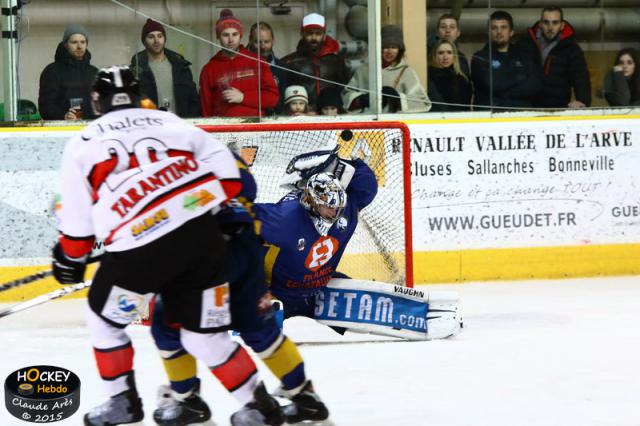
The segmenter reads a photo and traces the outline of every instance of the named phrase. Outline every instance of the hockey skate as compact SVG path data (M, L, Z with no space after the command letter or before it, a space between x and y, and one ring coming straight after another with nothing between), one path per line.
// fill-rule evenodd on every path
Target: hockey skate
M303 389L297 394L290 398L292 403L283 407L285 417L287 424L293 424L301 422L324 422L329 416L329 412L326 406L315 392L311 381L307 381Z
M161 385L158 391L158 407L153 413L154 420L158 425L167 426L182 426L206 422L211 418L211 412L209 408L199 395L199 382L189 395L183 400L174 398L168 385Z
M112 426L135 423L143 420L144 416L141 399L139 398L136 390L130 389L112 397L103 404L94 408L84 416L84 426Z
M284 416L281 408L275 398L268 393L262 381L256 388L254 392L254 400L248 403L242 408L231 416L231 422L232 426L278 426L284 423Z

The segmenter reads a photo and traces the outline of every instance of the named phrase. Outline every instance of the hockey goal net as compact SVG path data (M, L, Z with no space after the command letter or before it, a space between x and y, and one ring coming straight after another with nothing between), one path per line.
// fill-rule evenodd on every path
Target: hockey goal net
M290 160L300 154L338 144L340 156L346 158L360 157L371 167L377 178L379 187L377 196L371 204L361 212L357 229L348 246L337 270L354 278L373 280L409 286L413 286L411 228L411 202L409 148L409 130L405 124L398 122L329 122L325 123L270 123L231 125L212 125L200 126L205 130L215 134L248 163L258 185L257 202L276 202L289 191L280 185Z

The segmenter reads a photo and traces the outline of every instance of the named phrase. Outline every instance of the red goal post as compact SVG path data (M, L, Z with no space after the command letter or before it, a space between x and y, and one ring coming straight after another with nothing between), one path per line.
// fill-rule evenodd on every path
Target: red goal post
M208 125L199 125L203 130L215 134L232 149L240 154L250 166L258 185L257 202L275 202L288 192L279 185L290 160L296 155L338 144L340 155L345 158L356 157L362 158L372 169L376 175L379 187L378 194L372 203L361 212L358 227L345 252L338 269L352 278L374 280L413 287L411 187L410 160L410 134L407 126L400 122L364 122L266 123Z

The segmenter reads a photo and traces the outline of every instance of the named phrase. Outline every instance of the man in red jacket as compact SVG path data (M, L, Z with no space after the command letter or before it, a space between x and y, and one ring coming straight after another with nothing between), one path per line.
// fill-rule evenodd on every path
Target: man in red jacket
M282 58L286 68L294 71L287 74L288 85L300 85L305 87L309 98L310 109L315 109L317 105L317 99L320 91L326 87L333 87L342 90L344 85L349 81L350 77L343 56L339 54L340 46L336 40L326 34L325 17L316 13L312 13L304 16L301 28L301 38L295 51Z
M222 48L203 68L200 75L200 100L203 117L215 116L220 117L256 117L265 115L265 110L273 108L278 104L279 92L268 63L259 61L257 55L249 51L240 43L243 33L242 23L237 19L229 9L223 9L216 24L216 34Z

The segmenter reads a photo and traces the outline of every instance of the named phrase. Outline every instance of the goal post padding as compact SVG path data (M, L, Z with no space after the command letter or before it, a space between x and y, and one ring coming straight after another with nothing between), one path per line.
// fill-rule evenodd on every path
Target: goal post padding
M203 125L198 127L217 136L248 163L258 183L257 202L275 202L288 192L280 184L290 160L300 154L338 144L340 157L349 158L357 157L363 159L373 170L378 181L379 188L377 196L371 204L361 212L358 227L346 250L338 270L354 278L372 280L413 286L410 153L410 136L408 127L402 122L328 122L324 123L267 123L212 125Z

